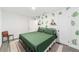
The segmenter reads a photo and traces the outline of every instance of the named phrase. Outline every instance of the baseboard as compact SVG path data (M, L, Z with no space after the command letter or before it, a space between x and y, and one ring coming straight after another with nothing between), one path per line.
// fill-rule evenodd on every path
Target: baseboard
M60 42L56 42L56 43L61 44Z
M72 48L79 50L79 48L76 47L78 46L75 46L71 44L71 45L61 42L57 42L57 43L66 45Z
M79 50L79 47L78 47L74 45L67 45L75 49Z

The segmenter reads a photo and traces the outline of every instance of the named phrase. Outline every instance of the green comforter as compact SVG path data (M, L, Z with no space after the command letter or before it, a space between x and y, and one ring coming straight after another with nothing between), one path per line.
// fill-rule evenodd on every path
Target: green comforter
M33 50L39 52L41 52L45 50L51 43L55 38L56 40L56 35L52 35L40 32L30 32L32 33L28 33L20 34L20 37L19 38L26 44Z

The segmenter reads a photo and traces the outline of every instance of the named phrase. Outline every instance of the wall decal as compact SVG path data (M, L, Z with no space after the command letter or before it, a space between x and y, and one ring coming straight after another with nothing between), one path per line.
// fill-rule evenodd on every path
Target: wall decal
M47 18L47 15L44 17Z
M59 12L59 15L63 14L61 13L63 12Z
M38 16L35 17L38 18Z
M72 42L72 44L77 45L77 39L73 39Z
M56 24L53 19L51 22L51 25L56 25Z
M36 16L36 19L39 19L40 17L41 16Z
M76 10L72 15L72 17L75 17L79 15L79 14Z
M38 23L38 25L41 25L41 20L39 20Z
M78 35L79 35L79 30L76 30L75 34Z
M35 16L33 19L36 20Z
M48 21L46 21L45 23L46 27L45 25L46 29L48 26L47 27Z
M40 16L37 17L40 18Z
M55 16L54 12L53 14L52 12L52 16Z
M73 26L75 25L75 21L72 20L71 23L72 27Z
M70 8L71 7L67 7L66 10L69 10Z

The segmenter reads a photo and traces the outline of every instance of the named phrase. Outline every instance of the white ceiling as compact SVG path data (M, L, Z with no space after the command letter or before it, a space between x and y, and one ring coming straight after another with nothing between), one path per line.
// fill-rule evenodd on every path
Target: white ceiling
M3 10L10 12L16 13L27 16L31 17L34 16L39 15L45 12L53 12L57 10L61 9L63 8L57 7L36 7L35 11L34 9L33 11L32 7L2 7Z

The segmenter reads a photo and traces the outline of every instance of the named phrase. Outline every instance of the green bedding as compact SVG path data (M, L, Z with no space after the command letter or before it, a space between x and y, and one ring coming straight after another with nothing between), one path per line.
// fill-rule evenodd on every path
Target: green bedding
M42 52L50 45L52 41L56 39L57 36L56 35L52 35L41 32L32 32L28 33L20 34L19 38L26 44L33 50L38 52Z

